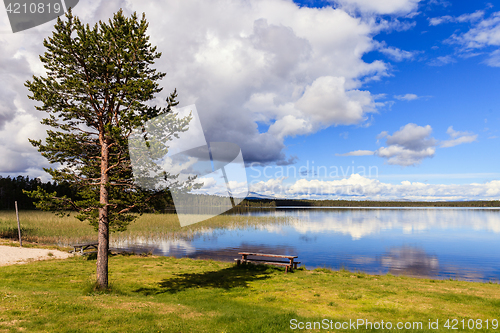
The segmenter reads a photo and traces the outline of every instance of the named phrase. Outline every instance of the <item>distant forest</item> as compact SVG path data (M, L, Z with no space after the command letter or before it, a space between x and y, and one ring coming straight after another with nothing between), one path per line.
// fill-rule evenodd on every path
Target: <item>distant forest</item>
M57 184L54 182L43 182L38 178L29 178L29 176L20 176L12 178L10 176L6 177L0 177L0 210L15 210L15 201L17 201L18 209L26 210L35 209L33 202L33 200L23 193L23 190L36 190L38 186L49 192L57 192L59 196L65 195L69 197L73 197L73 193L67 184Z
M299 207L500 207L500 200L492 201L370 201L364 200L360 201L350 200L297 200L275 199L261 199L253 201L250 206Z
M55 182L43 182L38 178L30 178L29 176L5 177L0 176L0 210L15 210L15 200L20 210L32 210L36 209L33 200L26 195L23 190L31 191L36 190L38 186L51 193L56 192L58 196L66 196L75 199L76 192L68 183L58 184ZM201 195L191 195L190 205L204 207L214 207L227 206L227 198L217 196ZM167 192L164 196L159 197L154 200L152 204L154 211L163 212L171 212L175 210L170 193ZM274 203L256 202L249 201L240 204L240 206L274 206Z
M297 200L275 199L246 199L241 202L239 207L293 207L291 206L300 207L500 207L500 200L492 201L435 201L431 202L415 201L366 201L344 200ZM0 177L0 210L14 210L14 202L17 201L19 209L26 210L36 209L32 199L22 192L25 190L34 190L39 186L49 192L57 192L57 195L61 196L65 195L72 198L75 198L75 191L67 184L58 184L54 182L43 182L38 178L29 178L29 176L5 177ZM201 195L193 195L191 201L193 205L201 207L214 207L227 206L227 199L219 196ZM163 212L171 212L175 210L170 194L168 193L161 197L157 198L153 205L154 211Z

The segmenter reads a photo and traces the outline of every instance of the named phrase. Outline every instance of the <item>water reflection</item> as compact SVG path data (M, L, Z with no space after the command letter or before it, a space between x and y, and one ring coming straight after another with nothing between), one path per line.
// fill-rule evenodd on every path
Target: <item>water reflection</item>
M196 249L189 240L167 240L138 237L136 238L120 239L110 242L110 247L117 249L125 249L130 252L139 253L150 252L156 255L171 256L182 257L196 252Z
M122 248L135 249L141 252L151 251L155 254L172 256L233 261L239 252L248 251L295 255L307 268L326 267L335 269L344 268L379 274L387 273L444 278L454 278L481 281L500 280L500 210L470 209L294 209L256 210L244 213L248 219L247 223L204 228L194 231L188 236L179 236L175 239L167 239L160 237L116 239L113 246ZM260 222L250 222L261 218ZM273 217L278 222L272 223Z
M349 235L355 240L374 234L379 234L385 230L398 229L407 234L417 233L435 229L441 230L452 229L469 229L477 231L482 230L500 234L500 210L467 209L356 209L338 209L278 210L266 213L278 216L287 216L292 218L290 225L298 232L302 234L315 233L338 233ZM277 232L273 225L264 227L270 232ZM253 214L260 215L261 211Z
M258 245L246 243L242 243L239 247L232 247L212 249L197 249L188 242L184 241L167 241L151 243L127 241L128 242L115 242L113 248L119 250L124 250L138 254L145 253L151 253L154 255L180 257L186 257L196 259L208 259L231 262L235 259L239 257L238 252L248 252L269 253L287 255L297 255L298 250L292 246L274 246L263 244Z
M439 262L436 256L428 255L423 249L406 246L395 248L393 248L381 258L381 265L388 268L391 273L396 275L421 276L427 276L425 277L435 276L438 272L439 266Z

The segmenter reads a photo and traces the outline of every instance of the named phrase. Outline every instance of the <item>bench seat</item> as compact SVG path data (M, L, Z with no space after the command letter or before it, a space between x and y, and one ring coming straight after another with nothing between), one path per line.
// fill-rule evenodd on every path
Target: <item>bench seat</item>
M93 243L88 243L76 244L72 245L73 249L70 253L79 253L80 255L84 255L88 254L97 253L98 247L98 242L91 242ZM86 251L86 250L90 250L91 251Z
M243 253L239 253L243 257L240 259L235 259L237 265L249 263L256 264L270 265L279 266L285 267L285 274L290 270L297 269L297 265L301 263L293 261L298 256L291 256L271 254L255 253L245 252L241 252ZM248 256L266 257L266 259L248 258ZM282 259L288 259L288 261L271 260L275 258Z

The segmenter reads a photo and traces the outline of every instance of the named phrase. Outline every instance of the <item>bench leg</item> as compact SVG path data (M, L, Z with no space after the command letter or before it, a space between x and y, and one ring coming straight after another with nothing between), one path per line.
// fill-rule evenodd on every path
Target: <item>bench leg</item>
M241 263L241 260L239 259L236 260L237 265L238 267Z

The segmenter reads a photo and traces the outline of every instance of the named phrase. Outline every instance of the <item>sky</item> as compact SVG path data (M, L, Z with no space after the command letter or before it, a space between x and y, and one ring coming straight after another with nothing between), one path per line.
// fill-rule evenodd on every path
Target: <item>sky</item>
M125 14L146 13L152 43L163 54L154 66L167 74L161 83L164 89L156 98L159 106L176 87L181 107L195 103L207 142L233 142L241 147L251 192L274 197L321 199L376 200L499 200L500 196L500 112L500 2L424 0L302 0L210 0L167 1L81 0L73 11L85 24L107 20L122 7ZM27 140L45 138L46 128L39 123L45 115L35 109L24 83L34 75L44 76L44 69L37 57L44 52L43 39L51 35L55 20L19 33L12 33L6 12L0 10L0 176L27 175L49 180L42 167L51 167ZM219 193L215 187L206 193Z

